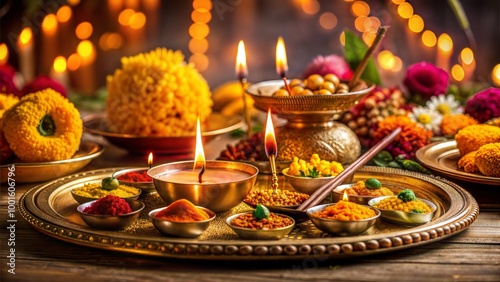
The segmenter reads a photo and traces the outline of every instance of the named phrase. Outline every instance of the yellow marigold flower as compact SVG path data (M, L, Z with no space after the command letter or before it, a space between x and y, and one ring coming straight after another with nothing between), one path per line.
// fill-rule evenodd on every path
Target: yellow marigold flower
M210 89L206 81L193 65L185 63L183 54L179 51L168 50L164 48L158 48L148 53L142 53L135 56L121 58L122 65L120 69L115 70L114 74L107 77L107 85L108 95L106 103L106 111L110 129L114 132L144 136L174 136L193 135L196 127L196 120L199 115L201 123L206 121L212 110L212 102Z
M287 174L293 176L314 177L312 178L321 177L325 177L338 175L344 169L342 165L338 162L334 161L330 162L325 160L321 160L318 154L313 154L308 163L304 160L297 157L294 157L288 168Z
M457 144L457 148L462 156L470 152L478 150L483 145L491 143L500 142L500 127L495 126L491 125L481 124L474 124L466 127L462 129L455 135L455 139Z
M448 136L454 136L460 129L464 128L469 125L478 124L478 121L472 117L468 115L464 114L454 114L450 115L445 115L442 120L440 125L441 129L443 135Z
M5 112L2 124L4 135L14 153L24 162L36 162L53 161L67 159L72 157L78 149L80 144L83 130L83 125L78 111L69 100L50 88L27 95L21 98L19 102Z
M7 110L20 101L18 97L13 95L14 94L8 94L0 93L0 120L2 119L3 115L5 112Z
M500 177L500 142L498 143L492 143L481 146L477 152L475 158L475 163L482 174L487 176L496 177Z

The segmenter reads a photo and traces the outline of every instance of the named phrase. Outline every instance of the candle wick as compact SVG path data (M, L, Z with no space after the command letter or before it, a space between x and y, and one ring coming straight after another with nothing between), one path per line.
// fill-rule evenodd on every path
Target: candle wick
M202 178L205 171L205 164L203 164L199 174L198 176L198 180L201 185L202 181L203 183Z
M291 95L291 90L287 81L287 80L286 76L282 75L284 76L282 77L285 84L285 87L289 95Z

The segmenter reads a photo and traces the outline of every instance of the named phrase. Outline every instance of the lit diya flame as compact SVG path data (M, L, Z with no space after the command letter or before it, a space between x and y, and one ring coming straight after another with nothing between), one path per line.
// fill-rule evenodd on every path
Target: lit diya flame
M287 58L285 46L283 38L280 36L278 39L276 47L276 70L278 75L284 80L285 86L290 95L291 91L286 78L286 73L288 70Z
M248 72L246 58L245 46L243 40L240 40L238 45L236 62L235 71L239 80L243 80L244 79L248 76Z
M196 139L196 145L195 154L194 165L193 170L201 166L201 168L200 172L198 176L198 182L202 184L202 177L205 171L205 165L206 161L205 160L205 156L203 148L202 140L201 136L200 121L199 116L197 120Z
M271 156L276 157L278 149L277 148L277 144L275 136L274 129L271 116L271 111L269 108L268 113L266 126L265 135L265 148L266 156L271 159Z
M148 163L150 169L153 163L153 154L154 153L150 152L148 158Z
M349 198L346 190L344 190L343 196L342 200L347 202L348 200L349 202Z

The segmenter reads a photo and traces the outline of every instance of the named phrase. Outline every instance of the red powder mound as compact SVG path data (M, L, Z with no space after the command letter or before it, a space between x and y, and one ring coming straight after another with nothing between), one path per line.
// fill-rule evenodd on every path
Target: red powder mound
M89 214L106 215L121 215L133 212L130 206L124 199L117 196L112 195L108 195L99 199L91 205L86 208L82 211Z
M142 171L138 172L129 172L124 174L117 177L118 180L129 182L152 182L152 178L147 174L147 171Z

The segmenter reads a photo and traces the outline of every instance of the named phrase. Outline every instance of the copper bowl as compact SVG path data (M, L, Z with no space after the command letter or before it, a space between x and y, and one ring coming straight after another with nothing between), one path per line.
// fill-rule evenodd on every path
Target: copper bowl
M280 216L289 218L292 220L292 224L281 228L271 229L253 229L238 227L231 224L234 219L243 214L250 213L253 212L244 212L246 213L241 213L233 215L227 218L226 223L237 235L243 239L254 240L274 240L279 239L289 234L293 229L295 225L295 221L292 217L282 214L277 214Z
M125 174L132 172L146 172L151 168L147 167L142 167L138 168L129 168L117 171L118 172L113 173L112 177L118 179L120 183L121 184L138 188L142 190L143 192L147 193L151 193L156 192L156 189L152 180L148 182L137 182L120 180L119 177Z
M285 178L292 187L299 192L304 193L310 195L314 193L317 189L330 182L335 178L335 176L314 178L308 177L302 177L294 176L287 174L289 168L285 168L287 169L282 170L282 175L283 174ZM354 174L350 174L344 181L344 183L348 183L352 181L353 175Z
M192 222L178 222L170 221L158 218L154 215L167 207L156 209L150 212L149 215L155 228L162 234L171 236L189 238L194 238L199 236L209 227L211 222L215 219L216 216L214 212L206 208L201 207L197 205L197 208L201 209L207 213L210 217L209 219L200 221Z
M407 212L395 210L391 210L379 209L382 219L399 224L406 225L418 225L426 223L432 220L438 207L434 203L426 199L418 198L420 200L425 203L430 207L432 211L428 213L419 213ZM373 207L375 205L379 202L387 198L396 197L398 196L383 196L369 200L368 204Z
M140 212L145 208L145 204L137 200L128 198L124 200L131 206L132 212L127 214L119 215L101 215L85 213L84 209L94 204L97 200L81 204L77 207L78 213L82 219L89 227L104 230L118 230L123 229L129 226L136 221L140 214Z

